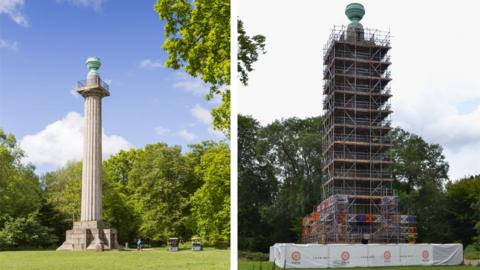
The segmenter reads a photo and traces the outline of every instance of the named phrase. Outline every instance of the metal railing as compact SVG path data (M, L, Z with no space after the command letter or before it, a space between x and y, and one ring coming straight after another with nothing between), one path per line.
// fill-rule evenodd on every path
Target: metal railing
M333 176L340 177L355 177L376 178L391 178L392 176L393 175L389 172L381 171L359 170L348 170L334 169L334 171Z
M374 61L376 61L385 63L389 63L390 59L389 55L387 54L376 54L376 55L369 53L357 51L357 52L342 50L335 50L335 57L351 58L358 59Z
M353 195L374 196L396 196L396 191L395 193L393 189L387 188L372 188L352 187L330 187L327 192L328 195L339 194L352 196Z
M384 46L386 47L390 45L390 41L391 35L389 31L388 32L375 29L363 28L363 42L369 42L373 43L378 46ZM327 55L326 51L327 52L335 41L346 41L348 26L342 25L335 25L331 32L330 37L328 41L324 47L324 55ZM357 42L360 43L362 42Z
M385 70L378 72L368 70L358 69L351 69L349 70L338 68L334 70L336 74L351 75L358 76L375 77L388 80L389 78L390 80L390 72Z
M355 135L351 134L353 135L335 135L333 140L348 141L366 142L371 143L390 143L391 139L387 136L377 136L359 135Z
M108 90L109 90L109 85L105 82L99 77L94 77L92 78L78 81L77 83L77 87L80 88L86 87L89 86L100 86L105 89Z
M350 91L357 92L364 92L368 93L372 92L377 93L379 92L385 94L390 94L391 90L391 86L387 86L379 87L381 86L374 87L367 85L358 84L354 85L349 85L345 84L335 83L336 84L332 87L336 90ZM326 89L331 86L330 85L329 83L325 83L324 88L325 89Z
M333 158L345 159L362 160L366 160L387 161L391 161L391 157L387 154L383 153L379 153L375 154L371 153L362 153L356 152L358 153L348 152L338 151L334 151L333 154ZM332 159L332 152L328 152L330 153L327 153L326 158L328 160Z
M334 103L335 106L340 107L351 108L355 108L372 109L382 111L386 111L390 110L391 107L389 103L381 104L376 104L372 102L355 101L351 102L340 102L338 101Z
M353 119L345 117L334 117L334 121L332 121L336 124L340 124L357 125L379 126L382 126L389 127L391 123L391 120L375 121L370 120L372 119L364 118L357 118Z

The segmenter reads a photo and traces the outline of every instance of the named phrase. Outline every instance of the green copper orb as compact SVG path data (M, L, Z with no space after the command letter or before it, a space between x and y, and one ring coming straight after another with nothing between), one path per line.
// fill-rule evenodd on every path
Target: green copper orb
M101 65L101 61L100 58L96 57L90 57L86 60L86 64L89 70L89 74L93 74L94 75L99 73L97 72Z
M345 13L351 22L352 25L358 25L360 20L362 19L365 13L365 10L362 4L358 3L351 3L346 6Z

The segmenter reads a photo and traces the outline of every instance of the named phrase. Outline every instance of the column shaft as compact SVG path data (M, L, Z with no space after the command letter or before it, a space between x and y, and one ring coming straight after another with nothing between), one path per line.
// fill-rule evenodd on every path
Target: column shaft
M101 168L102 164L102 156L101 105L101 97L97 95L89 95L85 97L85 115L84 138L84 152L82 176L82 190L81 221L85 221L102 220L102 203L101 199L102 193Z

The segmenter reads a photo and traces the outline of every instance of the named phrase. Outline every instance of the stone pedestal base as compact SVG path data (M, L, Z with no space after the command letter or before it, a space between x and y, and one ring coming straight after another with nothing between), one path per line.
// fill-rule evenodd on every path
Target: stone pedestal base
M102 221L83 221L79 222L74 222L73 229L66 232L66 241L56 250L107 250L118 249L117 230L109 227L108 225Z

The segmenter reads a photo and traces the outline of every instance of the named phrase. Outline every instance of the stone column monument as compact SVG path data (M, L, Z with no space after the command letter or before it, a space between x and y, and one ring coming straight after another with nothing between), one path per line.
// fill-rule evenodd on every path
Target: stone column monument
M89 57L86 62L89 72L86 80L80 81L79 80L76 91L85 98L84 115L84 145L82 179L81 214L81 221L73 223L73 229L66 232L66 241L56 250L80 250L91 249L95 250L114 249L118 249L117 235L117 231L104 222L102 216L102 182L101 178L102 170L102 128L101 117L102 105L101 107L102 98L110 95L109 90L109 86L101 80L98 71L101 65L100 59L95 57Z

